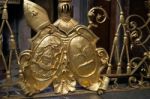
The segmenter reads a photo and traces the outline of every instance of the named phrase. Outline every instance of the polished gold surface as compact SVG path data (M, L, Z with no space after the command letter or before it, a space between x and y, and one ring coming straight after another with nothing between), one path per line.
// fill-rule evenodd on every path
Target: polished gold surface
M7 89L9 95L9 88L18 83L18 80L14 82L12 76L12 68L13 52L14 50L19 66L20 64L19 73L19 84L26 94L30 96L34 94L40 93L32 97L34 98L55 96L59 96L63 94L74 94L72 92L76 91L75 94L96 93L101 94L108 88L110 80L112 83L112 85L107 92L111 91L123 91L136 88L149 88L150 84L149 80L150 78L150 68L149 64L150 54L148 43L150 38L149 21L150 23L150 13L148 12L146 21L142 16L136 15L130 15L125 17L120 0L117 0L120 13L120 20L114 39L109 59L107 52L102 48L96 48L96 44L98 37L88 28L93 27L98 27L98 25L105 22L108 16L106 11L101 7L95 7L91 9L88 13L89 23L88 27L81 25L75 20L71 16L72 11L71 0L59 0L58 10L59 14L58 20L52 24L49 20L47 13L43 8L36 4L28 0L24 1L24 11L28 24L38 33L30 40L31 48L20 53L19 59L16 48L15 36L8 21L8 17L7 6L8 0L6 0L2 8L2 23L0 29L0 53L5 67L6 73L5 81L0 85L0 89L1 88ZM6 60L4 54L2 50L3 46L3 30L5 23L10 33L9 44L9 50L10 50L8 62ZM131 56L130 51L137 51L133 48L136 46L141 46L138 50L142 51L142 56ZM49 86L54 88L54 92L39 93L45 90ZM82 90L76 90L78 84L86 89L90 90L92 91ZM150 0L147 0L146 5L150 12L150 4ZM122 81L123 78L123 84L128 86L120 86L120 80ZM20 97L20 93L15 90L15 92L19 93L16 97ZM13 98L8 95L4 98ZM119 45L121 40L122 46ZM141 21L140 25L137 21Z
M31 95L40 92L45 89L50 85L53 85L55 93L67 94L70 91L75 91L77 82L82 86L90 90L95 91L102 90L102 91L107 89L109 81L109 78L107 77L100 78L100 74L108 62L108 55L106 51L102 48L96 48L96 42L99 38L85 26L79 25L77 21L76 21L71 17L72 9L70 0L60 0L58 8L59 14L59 18L54 24L50 24L49 20L46 13L44 9L30 1L24 0L24 5L25 15L29 24L32 28L38 32L35 37L31 41L31 50L28 50L21 52L19 60L22 71L22 78L20 82L21 87L25 92L25 94Z
M46 9L44 9L38 5L28 0L24 0L24 14L28 23L32 28L33 29L37 32L41 30L47 26L50 25L49 17L48 16L46 11L44 10Z

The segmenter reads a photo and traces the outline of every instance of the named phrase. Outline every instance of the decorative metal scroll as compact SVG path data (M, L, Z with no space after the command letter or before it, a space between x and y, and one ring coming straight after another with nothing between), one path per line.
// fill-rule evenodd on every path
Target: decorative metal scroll
M123 13L122 7L119 0L117 0L118 6L120 10L120 22L117 28L113 42L112 49L110 55L110 57L108 63L108 67L105 74L104 72L104 74L111 78L114 83L112 86L112 88L118 88L119 86L119 82L118 84L119 78L123 78L128 77L128 82L126 81L130 87L148 87L146 86L150 84L149 83L146 79L150 78L149 55L150 55L149 50L150 31L149 26L150 19L150 15L148 12L148 19L146 20L142 17L138 15L130 15L125 18L124 15L124 11ZM89 20L89 26L98 27L98 24L106 20L107 16L107 14L105 10L101 7L95 7L91 9L88 14ZM148 0L146 3L147 6L150 10L150 0ZM134 52L139 54L138 56L134 55ZM101 22L98 21L96 20L100 18ZM123 39L119 40L121 35ZM120 42L123 42L121 45ZM99 13L97 12L101 12L101 14Z
M115 35L111 53L108 65L107 72L108 77L115 78L114 81L115 88L117 88L119 84L117 83L119 78L128 77L129 77L128 82L129 86L132 87L148 87L146 86L150 84L149 83L146 79L150 78L149 73L150 75L149 58L149 42L150 38L149 24L150 19L149 18L149 12L147 21L143 20L145 19L138 15L130 15L126 18L125 19L124 14L121 6L119 1L117 0L120 10L120 23L118 26L117 31ZM123 42L120 52L118 49L120 49L119 42L119 37L121 32L123 32L123 38L121 42ZM136 51L137 50L141 55L139 56L133 55L134 51ZM113 63L112 65L112 60L114 57L112 56L115 56L115 64ZM134 47L137 47L138 49L134 49ZM116 69L113 68L117 65ZM149 2L147 2L148 4L146 5L149 5ZM139 22L140 24L137 23ZM132 53L132 57L131 55Z
M89 10L88 15L89 26L87 27L93 27L91 26L96 27L98 27L98 24L104 23L108 17L107 12L105 11L106 10L101 7L93 7L93 8Z

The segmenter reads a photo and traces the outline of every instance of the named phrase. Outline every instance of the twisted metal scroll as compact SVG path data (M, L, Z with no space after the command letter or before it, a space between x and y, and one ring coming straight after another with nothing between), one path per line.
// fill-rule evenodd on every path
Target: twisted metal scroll
M108 17L108 15L105 9L100 6L101 7L96 6L98 7L94 7L89 10L88 15L89 26L88 27L94 26L92 27L98 27L98 24L101 24L105 22Z

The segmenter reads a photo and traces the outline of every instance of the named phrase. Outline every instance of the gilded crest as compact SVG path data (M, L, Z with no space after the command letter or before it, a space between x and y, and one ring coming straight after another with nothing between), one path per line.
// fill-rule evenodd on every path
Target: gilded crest
M33 27L35 27L34 23L34 19L32 18L29 24L38 32L35 37L31 39L31 50L26 50L20 54L20 64L23 72L23 76L20 82L21 87L23 88L26 94L31 95L40 92L48 87L48 86L53 85L55 93L59 93L66 94L70 91L75 91L77 82L82 86L90 90L95 91L102 90L106 90L109 79L106 77L100 78L100 74L103 69L106 65L108 61L108 55L106 51L102 48L96 48L96 42L98 38L95 34L86 27L78 24L79 23L70 17L71 9L70 0L68 1L60 1L59 7L60 13L60 18L52 25L48 20L46 25L44 20L40 20L40 15L39 18L40 24L35 24L39 26L38 29ZM33 2L25 0L25 8L31 6L30 8L33 8L35 12L39 5L35 6ZM26 9L26 17L30 19L28 16L32 9L30 9L29 12ZM63 6L69 7L66 10ZM48 16L44 12L44 17ZM45 9L40 8L43 10Z

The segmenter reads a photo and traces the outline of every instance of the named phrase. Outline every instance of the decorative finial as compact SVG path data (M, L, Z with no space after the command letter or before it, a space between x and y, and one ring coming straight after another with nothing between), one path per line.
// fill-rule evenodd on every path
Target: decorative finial
M68 17L70 21L70 17L72 12L72 8L71 1L73 0L58 0L59 2L58 8L59 16L65 18L66 19L67 18L68 20Z

